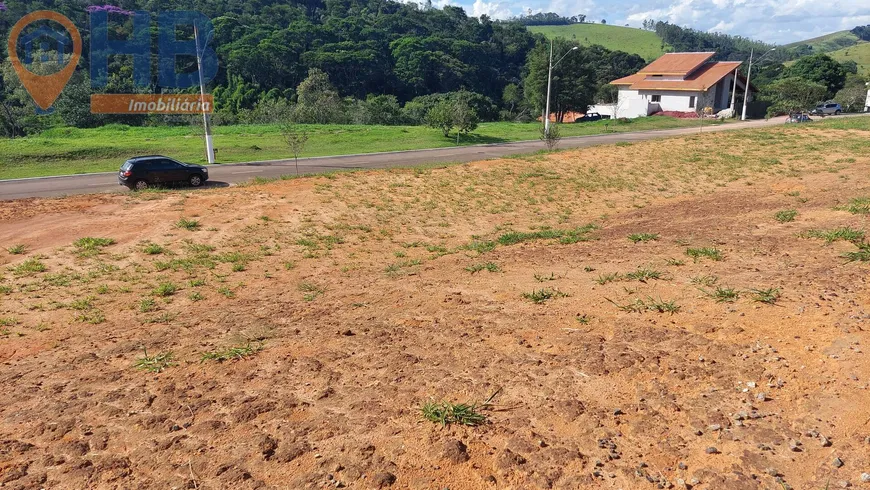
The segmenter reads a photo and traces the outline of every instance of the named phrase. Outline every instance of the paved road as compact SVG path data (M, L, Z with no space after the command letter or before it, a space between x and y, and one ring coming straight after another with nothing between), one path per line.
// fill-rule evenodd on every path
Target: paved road
M540 141L517 142L434 149L324 157L316 157L299 159L299 172L304 173L318 173L346 169L401 167L443 162L464 162L482 160L516 154L536 152L544 147ZM29 197L49 197L65 195L107 192L126 192L125 188L118 185L115 172L79 175L7 180L0 180L0 200L5 200ZM275 177L296 172L292 159L234 164L213 165L209 167L210 179L207 186L224 186L246 181L255 177ZM676 129L563 138L559 148L574 148L621 142L641 141L697 133L700 128L682 128ZM705 127L703 132L714 132L750 128L766 127L784 123L783 117L768 121L760 120Z

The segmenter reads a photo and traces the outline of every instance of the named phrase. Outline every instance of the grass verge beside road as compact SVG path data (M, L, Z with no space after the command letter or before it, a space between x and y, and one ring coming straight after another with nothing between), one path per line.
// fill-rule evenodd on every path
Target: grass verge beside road
M167 127L132 127L121 125L110 125L95 129L55 128L36 136L0 141L0 179L78 174L117 170L121 163L132 155L164 154L191 163L205 163L202 138L189 126ZM455 146L455 136L446 139L435 129L419 126L311 125L300 125L309 131L310 138L301 156L305 157L449 147ZM226 163L293 158L282 139L278 125L237 125L214 128L218 163ZM562 137L602 134L608 132L628 132L698 126L698 120L685 120L666 117L648 117L627 122L609 121L561 125ZM538 139L540 123L481 123L475 133L461 137L460 145L496 143ZM705 125L722 123L705 121Z

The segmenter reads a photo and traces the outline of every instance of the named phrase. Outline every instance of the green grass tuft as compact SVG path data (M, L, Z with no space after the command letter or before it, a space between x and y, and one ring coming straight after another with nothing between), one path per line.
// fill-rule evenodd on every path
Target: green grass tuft
M263 349L262 343L252 344L249 342L245 343L247 344L230 347L224 349L216 350L204 353L201 356L201 361L207 361L211 360L219 362L222 362L230 360L241 360L251 356L259 352Z
M147 349L144 349L144 356L136 360L134 364L134 368L154 373L159 373L168 368L176 365L173 361L173 352L162 352L152 356L148 355Z
M791 209L782 210L775 213L774 217L779 223L793 222L798 213L797 210Z
M851 262L857 261L864 262L870 262L870 243L864 242L855 244L859 247L857 251L849 252L843 254L844 258Z
M659 233L636 233L628 235L628 239L634 243L646 242L650 241L654 241L659 239Z
M432 422L441 424L443 426L453 424L471 426L477 426L483 424L487 421L486 415L479 412L476 404L440 402L431 401L424 404L421 408L423 418Z
M43 262L36 258L30 258L12 268L14 274L17 276L28 276L46 271L47 268Z
M710 247L705 247L703 248L687 248L686 254L691 257L696 261L703 257L705 257L715 261L720 261L723 257L721 252L719 249Z
M559 298L568 296L567 294L555 289L547 288L536 290L529 292L523 293L522 297L530 300L537 304L542 304L551 299Z
M853 214L857 214L866 215L870 214L870 198L864 197L860 198L855 198L849 201L849 203L841 208L837 209L845 210Z
M150 255L156 255L161 254L165 252L165 248L160 245L153 243L149 243L143 248L143 252Z
M485 270L489 272L499 272L500 270L499 266L491 261L486 263L480 263L471 265L466 267L465 270L474 274L481 271Z
M775 304L781 296L781 290L778 288L768 288L766 289L751 289L750 291L753 295L753 300L759 302L770 304Z
M166 297L174 295L178 289L177 285L171 282L165 282L159 284L153 291L153 295L161 297Z
M739 292L735 289L721 286L717 286L714 290L704 292L713 298L718 302L732 302L736 301L739 297Z
M24 254L26 251L26 246L21 244L17 244L19 245L14 245L8 248L7 247L7 251L11 254L16 255Z
M198 220L185 218L184 217L180 219L175 223L176 227L188 230L189 231L193 231L197 230L202 226Z
M842 227L830 230L811 230L805 233L805 236L811 238L823 239L828 244L838 241L846 241L856 243L864 239L865 233L863 230L857 230L850 227Z

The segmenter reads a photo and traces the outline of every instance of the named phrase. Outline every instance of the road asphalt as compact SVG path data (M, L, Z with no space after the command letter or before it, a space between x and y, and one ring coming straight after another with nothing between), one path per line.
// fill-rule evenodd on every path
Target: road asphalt
M298 162L300 173L310 174L353 169L370 169L413 166L434 163L475 161L533 152L543 149L542 141L522 141L518 142L418 150L322 157L300 158ZM53 197L67 195L112 192L129 192L126 188L119 185L116 172L6 180L0 180L0 200L7 200L34 197ZM293 159L213 165L209 167L209 180L204 187L218 187L240 183L256 177L267 178L296 173ZM575 148L623 142L643 141L699 133L699 127L677 129L616 133L577 137L566 137L561 140L558 148ZM703 127L702 132L714 132L775 126L784 122L784 118L776 118L768 121L760 120Z

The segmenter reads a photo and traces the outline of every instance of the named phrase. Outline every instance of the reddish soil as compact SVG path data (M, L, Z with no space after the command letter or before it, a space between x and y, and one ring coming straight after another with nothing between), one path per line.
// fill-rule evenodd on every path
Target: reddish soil
M870 472L870 395L868 262L848 262L840 255L858 250L854 243L806 238L808 230L865 229L868 217L841 209L850 199L870 196L867 131L777 128L599 148L433 169L363 172L208 191L18 201L0 210L0 246L26 245L25 254L1 253L0 332L0 486L7 488L405 488L415 489L648 488L745 489L870 487L860 476ZM419 407L429 400L481 402L496 393L483 426L441 426L423 419ZM497 240L508 231L570 230L589 223L599 226L581 241L540 238L503 246ZM240 360L202 361L202 353L251 343L264 349ZM171 351L176 362L157 374L133 368L146 347L149 355ZM676 313L620 311L635 301L674 301ZM660 272L660 279L604 281L605 275L640 269ZM72 243L83 236L114 238L116 243L85 254ZM718 248L723 260L688 257L687 248ZM564 293L538 305L522 295L543 289ZM752 289L779 289L774 305L756 301ZM740 293L734 302L719 302L710 295L718 286ZM842 150L824 158L810 148L819 140ZM784 208L798 211L794 222L778 222L773 215ZM200 220L193 232L174 226L181 216ZM633 244L628 234L657 233L657 239ZM165 297L153 293L161 282L178 287ZM499 272L465 270L485 262L497 265ZM26 271L21 265L36 258L45 271ZM161 254L145 254L146 241L166 248Z

